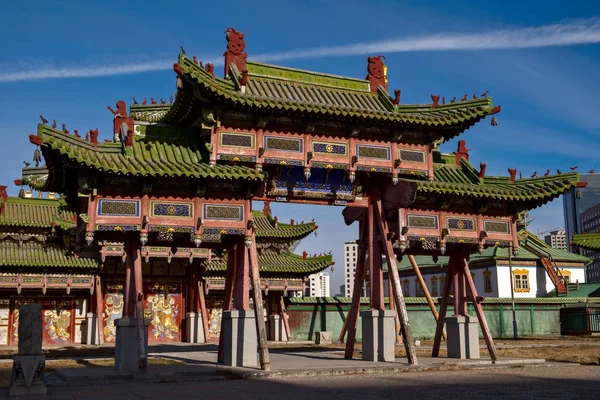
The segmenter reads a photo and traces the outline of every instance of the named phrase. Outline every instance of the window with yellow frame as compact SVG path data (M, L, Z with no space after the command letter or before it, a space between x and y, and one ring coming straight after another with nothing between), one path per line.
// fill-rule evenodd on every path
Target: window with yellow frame
M525 269L517 269L513 271L513 275L514 291L517 292L530 292L529 277L529 271Z
M571 271L563 269L560 270L564 284L567 284L571 282Z
M492 273L486 268L487 269L483 272L484 282L484 292L487 293L491 293L492 291L492 282L491 277Z

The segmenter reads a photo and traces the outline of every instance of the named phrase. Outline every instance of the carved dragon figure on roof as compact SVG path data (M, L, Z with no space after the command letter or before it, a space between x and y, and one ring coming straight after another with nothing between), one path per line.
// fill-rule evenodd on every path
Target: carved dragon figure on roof
M246 44L244 38L244 33L238 31L232 27L230 27L225 31L227 43L227 51L223 54L225 57L225 77L229 75L230 65L233 63L240 73L246 69L247 54L245 51Z
M366 78L370 83L370 90L373 92L377 92L377 88L380 84L387 92L387 79L385 74L386 70L385 63L384 65L385 56L381 55L372 57L368 57L368 66L367 68L368 74Z

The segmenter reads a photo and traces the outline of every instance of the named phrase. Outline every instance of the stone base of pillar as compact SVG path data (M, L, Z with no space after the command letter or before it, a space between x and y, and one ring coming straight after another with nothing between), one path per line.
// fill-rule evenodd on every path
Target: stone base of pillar
M480 359L479 330L479 322L477 316L469 316L465 318L465 327L466 331L465 335L466 339L466 357L469 359Z
M96 313L87 313L86 320L86 324L85 335L82 335L82 343L84 340L84 344L95 345L100 345L100 336L98 320Z
M9 388L9 397L17 397L33 395L47 395L47 389L44 381L45 361L45 355L15 355L13 358L13 366L11 380Z
M204 330L202 322L201 313L197 312L187 312L186 315L187 322L186 325L186 341L190 343L205 343Z
M270 340L279 342L288 341L289 339L286 332L283 318L279 315L273 314L275 315L269 315L269 334Z
M466 343L465 316L452 316L445 318L447 337L447 357L449 358L466 359L467 355Z
M116 329L115 356L115 369L122 373L136 373L140 372L139 365L139 350L138 339L137 322L136 318L123 317L114 321ZM144 319L144 337L143 337L146 355L148 353L148 328L150 324L150 320Z
M231 310L229 311L224 311L222 315L223 332L224 338L224 364L229 366L248 367L259 367L258 344L255 322L255 314L253 310Z
M362 359L366 361L378 361L391 362L395 361L395 354L394 349L396 340L395 329L395 310L372 310L359 311L362 321Z

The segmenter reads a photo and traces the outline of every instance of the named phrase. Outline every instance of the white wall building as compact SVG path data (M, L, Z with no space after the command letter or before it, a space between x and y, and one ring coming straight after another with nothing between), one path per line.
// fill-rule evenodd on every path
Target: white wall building
M344 246L344 295L347 297L351 297L353 292L354 286L354 278L356 269L358 253L358 245L356 241L351 242L346 242Z
M554 249L567 250L567 245L565 231L564 229L555 230L550 232L550 234L544 237L544 242Z
M330 276L326 273L321 272L309 276L309 297L330 297Z

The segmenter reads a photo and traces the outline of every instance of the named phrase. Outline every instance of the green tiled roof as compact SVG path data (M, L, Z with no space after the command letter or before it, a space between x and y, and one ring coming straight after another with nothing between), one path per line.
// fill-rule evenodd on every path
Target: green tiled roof
M314 257L308 257L304 259L299 255L288 252L282 252L278 254L274 252L259 254L258 259L259 271L263 274L283 274L307 276L321 271L331 265L333 259L333 255L326 255ZM205 264L208 273L225 273L227 266L227 262L214 260Z
M60 200L9 197L4 209L4 212L0 214L0 226L27 227L49 227L55 224L64 229L73 228L76 224L76 215L72 212L64 209Z
M600 282L595 282L593 283L569 283L568 286L567 296L570 297L579 298L600 297ZM554 289L544 297L556 297L556 290ZM561 296L565 296L562 293Z
M553 298L514 298L515 304L573 304L587 301L596 303L600 301L600 297L579 298L563 297ZM351 297L288 297L286 301L289 304L351 304ZM496 298L488 297L483 300L482 304L511 304L511 298ZM424 297L404 297L406 304L418 304L427 305L429 301ZM360 304L369 304L369 297L361 297ZM385 303L389 304L389 298L385 297ZM433 303L438 303L437 298L433 298Z
M275 222L273 218L270 214L264 215L262 211L253 211L253 219L256 225L256 231L255 233L258 238L275 238L299 240L305 237L314 231L317 227L316 222L311 222L300 224L294 224L294 225L278 222L275 228Z
M579 181L579 176L575 172L536 178L516 179L514 183L509 181L509 177L486 177L480 179L476 170L463 158L460 165L439 163L434 164L434 180L417 180L418 191L426 193L447 194L459 196L465 196L503 201L531 201L544 203L553 199L575 186Z
M64 249L50 246L45 246L33 241L25 241L20 247L18 243L8 240L0 241L0 267L21 267L76 268L97 268L99 264L98 260L87 258L73 256L66 253Z
M121 143L99 143L95 145L80 138L66 134L41 124L38 127L38 136L42 139L44 151L53 150L72 161L89 168L110 173L137 176L156 176L165 177L237 179L262 179L263 175L255 170L244 166L216 165L212 167L208 164L204 150L199 144L185 141L179 142L157 141L152 140L148 141L136 137L133 146L133 153L130 157L124 154Z
M325 117L336 117L440 127L454 127L462 131L491 113L493 108L492 100L488 98L443 105L433 109L430 104L404 105L394 105L390 96L384 92L369 92L367 80L341 77L251 62L247 63L249 73L245 94L240 90L237 79L223 79L215 77L183 55L180 54L178 62L188 80L206 97L246 107L264 112L282 110L291 113L309 113ZM131 112L135 119L139 120L148 115L148 106L137 106L131 107ZM170 116L175 115L179 106L179 95L177 101L160 121L169 121ZM153 122L158 119L151 116Z
M600 233L596 233L594 234L574 234L572 238L572 243L577 246L584 249L593 250L600 250Z
M22 171L22 176L23 184L28 186L34 189L42 189L46 185L49 175L48 167L44 166L45 167L36 167L24 168Z

